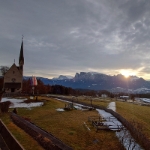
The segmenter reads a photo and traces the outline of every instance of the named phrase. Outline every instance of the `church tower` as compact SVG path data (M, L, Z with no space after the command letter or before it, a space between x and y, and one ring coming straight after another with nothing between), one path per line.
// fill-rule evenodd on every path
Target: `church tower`
M23 48L23 40L22 38L21 48L20 49L19 62L19 69L22 76L23 74L23 69L24 61Z
M8 93L20 93L22 92L23 76L23 71L24 61L23 46L23 38L22 41L20 50L19 61L19 66L16 66L15 61L14 63L6 73L4 76L4 85L3 87L5 92Z

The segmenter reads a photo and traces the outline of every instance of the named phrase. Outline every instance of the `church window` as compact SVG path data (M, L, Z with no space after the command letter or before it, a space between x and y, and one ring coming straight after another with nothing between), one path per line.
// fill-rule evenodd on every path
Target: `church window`
M16 71L13 71L13 75L15 72Z
M12 82L15 82L17 80L14 78L12 78Z

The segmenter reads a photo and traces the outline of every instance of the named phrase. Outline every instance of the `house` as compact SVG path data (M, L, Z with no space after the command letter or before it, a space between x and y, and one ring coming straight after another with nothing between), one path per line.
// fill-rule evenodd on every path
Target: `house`
M127 100L129 99L129 96L120 96L120 99Z
M101 96L102 98L106 98L109 97L105 94L102 94Z
M10 68L6 73L4 76L4 81L3 88L6 94L7 93L20 93L22 90L23 73L24 58L23 51L23 39L22 41L20 50L19 61L19 66L16 65L14 61L13 65Z

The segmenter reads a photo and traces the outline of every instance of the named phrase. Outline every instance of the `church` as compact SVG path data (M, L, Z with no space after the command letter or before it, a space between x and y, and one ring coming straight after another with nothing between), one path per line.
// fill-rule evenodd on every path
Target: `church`
M4 76L4 83L3 88L6 94L7 93L20 93L22 92L22 88L23 84L22 86L23 76L23 69L24 61L23 46L23 38L22 40L20 51L19 60L19 66L16 65L14 61L14 63L6 73Z

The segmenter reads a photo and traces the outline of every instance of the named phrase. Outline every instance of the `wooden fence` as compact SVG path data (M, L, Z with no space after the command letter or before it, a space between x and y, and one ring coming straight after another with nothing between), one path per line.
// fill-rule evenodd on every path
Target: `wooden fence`
M9 131L3 122L0 120L0 133L4 140L6 144L10 150L24 150L24 149L19 143L16 139Z
M28 121L14 113L11 113L11 117L14 123L22 129L31 136L46 150L72 150L72 148L63 143L63 142L55 137L51 134L32 123Z

